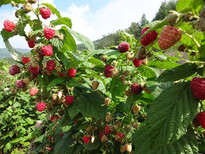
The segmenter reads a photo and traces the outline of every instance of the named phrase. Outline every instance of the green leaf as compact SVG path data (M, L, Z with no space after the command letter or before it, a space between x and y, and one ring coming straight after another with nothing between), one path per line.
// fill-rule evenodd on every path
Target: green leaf
M49 90L53 87L59 84L62 84L66 79L67 78L58 77L60 78L56 78L49 83L47 87L47 90Z
M117 96L121 96L123 94L124 96L124 92L127 87L128 86L124 85L122 81L121 81L119 77L114 77L116 78L113 78L110 84L111 84L110 88L110 92L112 95L112 99L115 100L116 100L116 98Z
M37 29L39 30L32 31L30 35L30 37L35 36L33 35L37 35L43 32L43 29Z
M34 143L38 143L36 142L41 143L42 143L45 138L45 134L42 135L36 139L35 138Z
M191 7L194 13L195 12L197 15L201 9L204 5L204 1L203 1L197 0L199 1L192 1L192 7Z
M69 29L69 31L76 39L84 44L88 49L89 50L94 50L95 48L94 43L88 39L88 38L83 35L79 33Z
M96 58L92 57L88 59L89 62L95 65L99 65L104 66L104 63L100 60Z
M62 48L63 44L64 43L57 38L52 38L50 41L53 46L54 47L55 47L59 50Z
M179 13L180 12L186 8L190 8L192 3L192 0L179 0L176 5L176 9Z
M70 64L69 60L67 58L64 54L64 53L57 51L56 54L57 52L57 56L60 60L61 61L62 61L65 66L69 66Z
M1 34L3 38L4 42L8 40L10 38L14 36L12 32L8 32L4 29L2 29Z
M154 69L153 69L150 67L148 67L144 65L144 66L141 67L140 69L144 70L141 72L142 77L143 76L149 78L157 78L157 74Z
M154 61L150 63L149 66L151 66L155 67L159 69L170 69L180 65L181 64L173 63L175 62L163 61L164 62L158 61Z
M119 52L117 50L105 49L102 49L98 50L92 50L88 53L87 57L90 57L97 54L105 54L106 55L111 54L111 55L116 52Z
M78 100L73 100L75 101L71 104L73 105L70 105L68 110L67 111L70 118L72 120L75 118L80 111L79 110L79 106L78 108L79 105L78 104L79 100L77 99Z
M67 86L70 87L75 87L80 86L79 82L74 78L70 79L67 83Z
M193 95L191 91L190 84L190 82L184 82L186 83L181 83L168 88L163 91L153 102L148 112L146 122L147 127L151 127L150 128L153 132L151 133L157 134L152 144L153 147L157 147L164 144L168 143L170 144L174 142L184 135L188 126L190 123L195 117L197 113L197 109L199 100L196 99Z
M42 23L40 20L36 19L35 19L31 21L30 20L29 24L31 28L33 31L40 30L42 29ZM44 30L42 30L42 31L43 31Z
M197 65L194 63L185 63L185 64L178 66L172 69L165 70L158 78L157 81L160 82L176 81L177 80L183 79L192 75L195 73L196 73L197 69Z
M21 59L23 55L22 53L17 51L14 49L13 48L7 39L5 42L6 49L7 48L11 55L11 56L14 60L21 61Z
M53 20L52 19L51 24L55 26L60 25L65 25L69 27L70 28L72 28L72 23L70 18L66 17L62 17L55 20Z
M141 127L140 130L137 130L133 137L134 143L136 148L135 151L136 154L142 154L146 153L151 154L179 154L177 153L184 154L198 154L198 150L196 137L193 130L189 128L186 134L186 135L183 136L178 140L172 144L167 144L158 148L152 149L150 147L151 140L154 139L154 138L156 134L149 136L148 137L149 133L149 129L147 128Z
M66 52L70 50L72 51L76 51L77 49L76 41L75 41L73 37L68 30L69 29L65 26L63 26L62 25L61 30L65 37L63 43L64 41L64 44L61 50L62 52Z
M104 105L104 97L102 96L98 93L100 91L94 91L96 92L88 93L84 93L80 95L79 99L76 103L78 106L79 111L85 116L93 118L104 119L107 113L107 106Z
M52 5L48 3L42 3L42 5L44 5L48 7L48 9L49 7L51 11L54 15L55 13L58 18L61 18L60 12Z
M1 0L0 2L0 6L8 4L12 2L12 1L18 4L22 4L26 3L26 0Z
M54 154L73 154L74 147L70 146L72 145L74 141L72 137L72 134L70 133L64 133L63 137L58 141L54 148Z
M65 113L62 119L61 118L59 123L60 127L61 127L65 126L69 124L71 119L69 117L67 109L68 110L66 107L65 112Z
M176 153L193 154L198 154L197 140L193 130L189 128L188 132L182 137L177 141L171 145L167 145L150 151L150 154L171 154L175 153L178 154Z

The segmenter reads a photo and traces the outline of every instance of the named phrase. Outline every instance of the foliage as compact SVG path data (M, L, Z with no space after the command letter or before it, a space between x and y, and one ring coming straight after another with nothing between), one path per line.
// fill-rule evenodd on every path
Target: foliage
M1 120L0 125L0 144L1 142L0 147L2 153L24 153L28 151L31 143L37 132L36 128L34 126L36 120L39 120L38 114L35 113L35 108L34 99L30 97L30 95L23 93L25 92L20 92L16 95L12 94L13 84L15 80L15 77L11 77L8 73L9 64L5 61L0 61L0 96L0 116Z
M31 85L27 85L23 89L19 89L17 94L12 96L15 100L11 102L10 106L22 106L26 108L17 115L21 117L27 107L24 103L28 103L29 97L27 88L34 86L38 87L40 92L36 96L36 104L42 102L46 102L46 116L40 129L33 137L33 153L43 152L60 154L69 153L117 153L124 152L123 148L128 152L132 151L137 154L152 153L205 153L202 147L204 144L204 129L200 126L196 127L194 122L198 112L203 111L204 102L194 97L190 84L194 76L204 76L204 41L203 26L199 24L203 18L199 14L204 5L203 1L196 3L192 0L179 0L176 6L179 17L170 23L170 15L172 18L172 13L162 20L146 24L146 19L143 15L141 22L134 26L141 28L144 26L149 26L148 30L138 38L128 32L134 30L122 31L117 32L119 38L113 37L114 41L121 40L113 46L98 50L96 50L92 42L84 36L72 30L72 23L70 19L66 17L61 17L60 12L53 6L49 4L40 4L34 9L39 25L33 28L30 36L25 34L24 29L27 24L33 27L31 18L25 12L19 16L25 22L17 28L21 29L19 35L25 35L26 40L31 37L35 36L36 43L35 47L31 50L31 62L24 64L18 59L19 65L21 68L21 73L15 76L15 80L29 78ZM172 48L178 56L168 56L163 52L158 45L158 38L150 44L146 46L141 45L140 40L151 31L155 31L160 34L163 27L169 25L177 27L182 31L182 39ZM47 39L42 35L43 29L43 21L39 20L39 10L42 5L49 7L58 18L52 21L50 25L55 27L55 34L51 40ZM42 54L42 47L49 44L52 45L54 50L52 55L48 56ZM183 61L181 54L177 50L178 45L183 45L184 51L188 54L189 60ZM128 42L129 48L127 53L123 53L117 46L121 42ZM88 49L83 51L78 51L75 38L82 42ZM52 71L48 70L47 61L52 59L56 65ZM11 49L13 49L9 44L9 38L5 34L3 29L2 35L7 46ZM31 67L39 65L39 71L37 75L30 72ZM10 50L11 54L16 55L14 58L18 58L18 52L14 50ZM29 114L32 118L32 124L36 117L32 117L33 109ZM5 145L6 150L11 150L10 145ZM25 132L17 132L21 135L26 135ZM20 103L20 99L23 95L24 101ZM57 29L56 25L63 25ZM132 83L137 83L134 87ZM11 117L15 120L15 115ZM13 37L14 32L11 32ZM12 121L11 123L18 124Z

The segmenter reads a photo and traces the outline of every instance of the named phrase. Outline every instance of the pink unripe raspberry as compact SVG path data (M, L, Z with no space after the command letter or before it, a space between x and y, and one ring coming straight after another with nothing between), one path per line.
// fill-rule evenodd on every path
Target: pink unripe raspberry
M161 34L160 35L160 39L159 37L158 43L159 47L163 50L165 50L176 44L181 38L182 37L182 33L181 30L175 27L168 25L169 26L165 26L162 30Z
M19 73L20 73L20 67L17 65L12 65L9 70L9 74L11 75L15 75Z
M30 91L30 95L33 96L34 96L38 93L39 89L36 87L31 87L29 93Z
M44 110L46 106L45 102L40 102L42 103L37 103L36 107L39 112L43 111Z
M72 68L71 67L68 71L68 75L71 77L74 77L76 74L76 69Z
M46 19L50 17L52 13L50 9L46 7L42 7L40 10L41 15L43 19Z
M130 46L129 47L129 43L125 42L121 42L118 47L118 50L122 53L124 53L128 51Z
M47 56L51 56L53 53L53 47L50 45L46 45L48 46L43 46L42 49L43 54Z
M44 34L45 38L50 39L52 39L55 34L55 30L50 28L47 28L47 26L44 30Z
M51 60L49 60L46 65L46 69L49 71L53 71L51 70L55 69L56 65L55 61Z
M4 24L4 29L9 32L12 32L16 26L14 23L9 20L5 20L3 26Z
M15 83L16 86L20 89L24 87L25 85L23 81L24 80L16 80Z

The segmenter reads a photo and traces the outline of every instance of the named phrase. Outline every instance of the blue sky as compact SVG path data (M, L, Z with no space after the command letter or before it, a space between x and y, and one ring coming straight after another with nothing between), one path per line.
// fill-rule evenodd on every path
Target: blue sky
M51 3L60 11L62 16L65 16L71 18L73 25L73 30L74 30L86 36L92 40L100 39L103 35L114 32L120 29L125 29L129 27L132 22L138 22L143 14L144 12L149 22L153 19L161 4L164 0L121 0L39 0L42 2ZM4 28L3 27L3 21L7 19L13 20L15 22L16 18L14 16L15 10L9 5L6 6L2 6L0 9L1 14L0 19L0 29ZM17 48L28 48L27 43L23 38L17 36L9 40L12 45ZM45 24L49 24L49 20L55 19L54 14L50 19L45 21ZM0 47L4 47L4 44L0 35ZM26 33L30 31L27 26Z

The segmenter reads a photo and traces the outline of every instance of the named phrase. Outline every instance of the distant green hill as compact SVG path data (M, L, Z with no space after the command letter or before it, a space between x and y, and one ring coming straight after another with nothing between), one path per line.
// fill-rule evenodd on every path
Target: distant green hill
M5 48L0 48L0 60L11 57L9 51ZM16 50L24 54L29 52L31 50L27 49L24 49L16 48Z
M11 56L9 52L6 48L0 48L0 60L5 59L7 61L8 61L9 64L15 64L16 63ZM15 50L16 50L24 54L29 52L31 50L27 49L16 48Z

